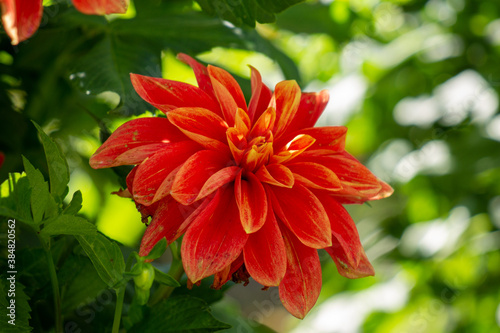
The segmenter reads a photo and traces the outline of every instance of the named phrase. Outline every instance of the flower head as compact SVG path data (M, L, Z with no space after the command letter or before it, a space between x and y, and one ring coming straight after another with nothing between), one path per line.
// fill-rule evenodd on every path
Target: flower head
M373 275L374 271L361 245L356 226L342 204L364 202L389 196L393 190L345 151L345 127L313 127L328 102L328 92L302 93L296 81L284 81L277 84L273 92L264 84L258 71L251 67L252 96L248 105L240 88L233 77L223 69L212 66L205 67L187 55L181 53L178 58L192 67L197 79L198 87L184 83L132 74L131 79L136 90L143 99L165 113L166 117L139 118L126 123L116 130L91 158L91 167L104 168L127 164L135 166L127 178L128 190L143 216L153 216L141 243L140 255L146 255L158 241L165 237L169 243L183 235L181 254L187 277L194 283L215 274L214 286L219 287L229 280L248 280L248 276L265 286L279 286L280 297L285 307L296 317L303 318L315 303L321 288L321 268L317 249L325 249L335 262L341 275L351 278Z

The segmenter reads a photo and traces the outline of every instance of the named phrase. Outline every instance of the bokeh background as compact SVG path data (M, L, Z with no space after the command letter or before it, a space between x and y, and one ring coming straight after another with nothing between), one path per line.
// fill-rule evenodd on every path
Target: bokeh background
M83 194L83 215L96 223L102 232L129 248L137 248L144 227L132 201L109 194L123 186L123 170L91 170L87 160L100 144L104 129L112 130L133 117L149 116L155 111L139 103L125 107L120 91L113 90L113 83L101 80L107 69L106 47L125 59L120 65L127 69L128 61L142 66L142 73L193 83L194 77L189 68L175 59L176 52L186 52L202 61L220 66L235 74L249 97L249 64L259 69L270 88L283 79L296 79L305 91L330 90L331 100L317 125L344 125L348 126L347 149L396 190L392 197L366 205L348 207L357 225L368 256L376 269L376 276L351 281L340 276L328 255L320 252L323 270L323 288L317 305L303 321L294 318L280 305L276 288L262 291L257 283L231 286L223 298L212 305L214 316L233 325L231 332L269 332L259 322L278 332L385 332L500 332L500 116L499 111L500 73L500 2L496 0L362 0L308 1L294 6L277 15L276 24L257 24L255 29L226 22L220 25L224 30L207 30L203 33L179 33L182 24L174 20L175 15L200 12L198 5L187 0L176 0L164 5L154 14L165 18L158 23L164 34L155 51L159 61L142 64L144 48L135 48L133 39L116 49L120 36L112 36L110 43L96 32L97 18L82 18L64 6L64 1L47 1L41 29L32 39L16 48L3 35L0 41L0 150L7 156L0 173L2 182L10 171L22 171L21 154L27 156L35 165L44 166L43 153L29 119L35 120L58 141L67 156L71 170L70 194L79 189ZM161 2L148 0L132 6L126 16L107 20L132 20ZM80 44L68 42L82 35L87 37ZM93 84L111 88L94 91ZM102 81L93 83L93 73ZM207 23L219 19L206 16Z

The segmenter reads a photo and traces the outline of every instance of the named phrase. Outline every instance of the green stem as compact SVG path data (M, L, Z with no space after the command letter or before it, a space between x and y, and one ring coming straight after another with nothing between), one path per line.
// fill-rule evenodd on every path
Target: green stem
M45 251L48 263L50 277L53 293L54 300L55 320L55 331L58 333L63 333L63 323L61 309L61 300L58 280L56 271L52 255L49 248L44 246Z
M112 333L117 333L119 332L122 313L125 293L126 289L127 282L124 282L122 286L120 288L116 288L115 290L117 294L117 298L114 316L113 324L112 329ZM128 257L125 270L126 272L130 271L134 257L132 254Z
M125 286L120 287L122 288L116 289L115 289L117 293L117 301L114 316L112 331L112 333L118 333L119 331L120 325L123 306L125 293Z
M149 305L152 306L164 299L166 299L170 296L173 291L175 287L160 285L154 294L152 296ZM172 264L169 270L168 274L178 281L179 281L182 276L184 272L183 266L181 260L173 260Z

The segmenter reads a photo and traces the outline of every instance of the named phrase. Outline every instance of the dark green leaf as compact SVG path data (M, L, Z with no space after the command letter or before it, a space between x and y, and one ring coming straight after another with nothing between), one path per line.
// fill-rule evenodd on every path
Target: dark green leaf
M112 287L119 283L122 279L123 274L125 270L125 264L123 256L119 247L115 242L111 241L99 233L93 236L75 236L92 262L100 277L108 286Z
M10 282L9 278L13 276L9 274L2 276L0 280L0 314L2 319L0 321L0 331L3 333L16 333L31 332L32 330L29 323L31 309L28 302L30 298L25 294L24 289L25 288L19 281L15 281L15 288L10 288ZM14 307L13 311L7 307ZM9 315L12 313L14 314L13 316Z
M230 326L214 318L211 313L207 303L200 299L188 296L180 296L178 297L172 297L152 308L149 313L143 321L132 328L130 332L159 332L196 333L213 332L230 328Z
M175 287L179 287L180 285L180 283L171 276L155 268L155 281L165 285Z
M94 236L97 232L96 226L85 219L77 216L63 214L51 220L47 221L40 233L44 237L59 235L63 234L68 235Z
M147 256L143 257L143 259L148 260L153 260L158 258L162 256L166 249L168 245L167 244L166 238L163 238L158 242L156 244Z
M50 192L59 204L61 203L67 193L67 185L69 181L69 171L66 159L65 158L57 144L47 135L39 125L33 122L38 131L41 142L44 148L49 171L50 185Z
M91 262L87 257L75 255L71 255L64 263L58 273L59 282L64 291L64 295L62 304L62 308L66 314L70 314L75 309L80 306L95 303L100 306L104 303L111 303L114 297L113 292L109 290L107 286L98 275Z
M6 181L4 181L0 187L0 215L18 220L27 224L36 230L38 230L38 225L34 223L31 213L31 207L30 203L31 195L31 190L28 178L25 174L11 173Z
M79 190L75 192L74 193L72 199L68 206L63 210L63 214L71 215L75 215L76 214L81 210L82 206L82 194L80 190Z
M205 11L212 15L216 14L221 18L229 21L240 27L243 23L254 28L256 22L263 23L273 23L276 19L275 13L276 14L293 5L305 1L303 0L274 0L270 1L260 0L245 0L241 1L237 0L196 0L202 8Z

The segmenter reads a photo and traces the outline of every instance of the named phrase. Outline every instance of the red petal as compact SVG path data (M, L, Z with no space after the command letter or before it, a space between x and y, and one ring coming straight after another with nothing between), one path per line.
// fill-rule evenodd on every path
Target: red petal
M177 143L171 144L143 161L138 168L134 180L134 186L133 193L135 201L145 205L149 205L167 195L169 192L164 192L159 196L155 196L160 186L168 175L176 168L186 161L187 159L201 148L198 144L192 141L184 141Z
M215 102L216 98L207 68L201 64L193 58L186 54L180 53L177 56L178 59L187 64L192 68L197 80L198 86L211 97ZM218 114L222 116L222 114L219 110Z
M280 187L268 187L269 196L273 201L273 208L276 214L295 235L306 245L313 248L318 249L324 248L332 245L331 236L331 229L327 214L321 203L312 192L300 184L297 184L291 189Z
M252 124L248 115L244 110L239 108L235 116L235 124L234 126L236 130L240 133L245 136L249 133Z
M2 11L2 20L5 31L11 39L12 45L16 45L32 36L37 30L40 24L43 12L42 0L2 0L0 4Z
M289 232L282 228L286 250L287 258L287 268L285 276L279 286L279 290L280 298L285 308L294 316L302 320L317 301L321 290L322 280L321 267L317 250L308 247L303 244Z
M254 68L250 66L251 70L251 82L252 96L249 105L248 113L251 120L258 119L263 112L268 108L271 98L272 94L271 90L263 83L260 73Z
M200 191L196 199L196 201L212 193L218 189L222 186L234 180L238 174L241 170L241 168L236 166L229 166L218 171L211 176L207 180Z
M123 165L131 165L138 164L152 154L174 142L184 141L188 138L174 126L166 118L154 117L148 118L140 118L129 121L121 126L99 147L90 160L91 167L95 169L113 167Z
M249 137L252 138L259 136L266 136L269 131L273 129L275 123L276 117L276 112L274 108L270 107L260 114L251 131Z
M350 278L357 278L374 275L373 268L366 257L365 252L360 241L358 232L355 224L351 217L344 207L329 195L321 193L316 193L317 197L322 203L325 208L331 223L332 233L332 239L333 245L326 250L335 262L338 268L339 273L344 276Z
M232 127L234 123L235 114L239 108L247 112L246 102L242 91L236 80L226 71L221 68L209 65L208 70L214 90L216 96L222 109L226 122Z
M239 256L248 238L248 236L243 229L240 222L238 209L234 196L234 190L231 186L226 189L218 191L216 195L212 200L193 222L185 234L182 244L181 253L185 270L188 277L194 284L204 278L214 274L225 268Z
M241 172L236 178L235 185L235 192L236 200L239 210L241 222L246 233L250 234L259 230L264 224L266 220L268 207L267 198L264 188L258 178L252 172L245 173L243 176Z
M274 138L279 138L287 129L293 120L294 117L298 110L300 102L301 91L299 85L294 81L282 81L276 85L276 86L270 105L275 107L277 123L275 123L274 134Z
M166 112L181 107L202 107L220 115L220 109L217 102L201 89L195 86L185 83L135 74L130 74L131 81L137 93L146 101L165 113Z
M81 12L88 15L105 15L117 13L122 14L126 12L129 4L129 0L72 0L74 6Z
M254 233L250 234L246 244L243 250L245 265L251 276L259 283L265 286L278 286L285 275L286 269L286 252L283 238L277 224L276 219L271 207L268 207L267 219L261 229Z
M145 256L149 253L156 243L163 238L167 239L168 243L171 243L183 234L187 228L186 221L192 221L193 217L200 211L197 206L185 206L178 203L170 196L160 202L153 214L153 218L146 230L141 242L139 256Z
M183 204L188 205L197 200L202 189L205 184L213 174L229 165L230 161L227 155L219 152L208 150L202 150L191 156L182 166L176 175L172 185L171 194L177 201Z
M169 112L167 115L169 120L183 132L188 137L204 146L205 148L217 150L229 150L226 144L226 135L227 125L224 120L214 113L204 108L196 108L178 108Z
M330 190L339 191L342 187L340 181L336 174L329 169L322 165L316 163L310 162L300 162L296 163L291 163L286 165L293 174L296 182L300 183L305 186L311 188L315 189Z
M276 147L281 147L283 146L295 137L301 134L305 134L311 136L316 140L312 146L308 148L307 152L303 156L314 155L312 156L327 155L334 153L343 152L345 148L345 143L347 128L343 126L327 126L329 127L305 128L291 133L284 136L278 141L275 143Z
M329 94L327 90L323 90L318 93L302 93L298 110L292 120L288 129L288 131L295 131L300 129L314 126L314 125L324 110L328 102L329 98Z
M257 171L256 175L262 183L263 182L273 185L290 188L294 185L295 180L293 175L291 171L286 166L279 164L270 164L266 166L264 165Z
M316 157L314 161L319 164L321 164L333 171L339 177L343 189L331 194L334 196L357 202L363 202L369 200L380 192L382 188L380 181L364 166L356 159L346 152L343 153L332 155Z
M242 253L240 254L238 258L229 265L227 266L222 270L214 275L214 281L211 287L212 288L216 290L220 289L220 288L232 278L233 273L234 273L242 266L244 262Z

